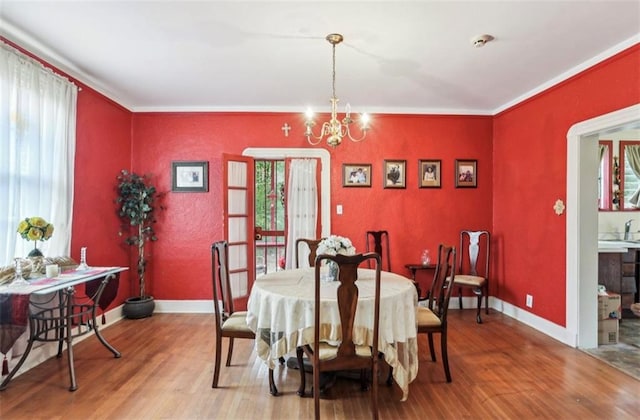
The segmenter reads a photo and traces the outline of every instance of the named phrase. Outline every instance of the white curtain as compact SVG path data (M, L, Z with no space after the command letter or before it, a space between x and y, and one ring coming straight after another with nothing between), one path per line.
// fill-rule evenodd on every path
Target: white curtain
M624 149L625 149L625 157L631 169L638 179L640 179L640 146L636 145L626 145ZM629 199L629 203L636 208L640 208L640 188L639 186Z
M0 265L7 265L14 257L27 255L35 244L22 239L16 232L19 221L25 217L40 216L55 226L52 238L37 245L48 256L70 255L71 226L73 198L77 87L67 79L55 74L49 69L4 43L0 42L0 208Z
M293 159L290 165L288 182L287 201L288 229L287 234L286 269L295 268L295 243L297 238L316 238L317 217L318 209L318 191L316 175L317 169L317 159ZM301 248L300 260L302 267L308 266L308 251Z

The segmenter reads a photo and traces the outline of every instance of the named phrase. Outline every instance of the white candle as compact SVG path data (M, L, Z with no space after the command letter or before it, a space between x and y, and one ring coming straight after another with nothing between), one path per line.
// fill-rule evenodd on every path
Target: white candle
M50 265L46 265L46 277L49 278L53 278L59 276L59 266L55 264L48 264Z

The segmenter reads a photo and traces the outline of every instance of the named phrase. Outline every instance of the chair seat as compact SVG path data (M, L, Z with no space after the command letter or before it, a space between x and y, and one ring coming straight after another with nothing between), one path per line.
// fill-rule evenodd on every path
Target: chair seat
M417 314L417 323L418 327L432 327L430 326L436 327L441 325L441 320L428 308L422 307L418 307Z
M322 342L318 348L319 350L319 356L320 360L328 360L337 357L338 346L334 346L328 343ZM371 357L371 348L368 346L356 346L356 355L360 357Z
M241 311L237 312L234 312L229 318L225 320L222 326L222 330L229 332L231 331L236 332L244 332L253 333L247 324L246 319L247 311Z
M456 275L455 277L454 284L469 286L481 287L485 284L486 280L484 277L477 276L471 275Z

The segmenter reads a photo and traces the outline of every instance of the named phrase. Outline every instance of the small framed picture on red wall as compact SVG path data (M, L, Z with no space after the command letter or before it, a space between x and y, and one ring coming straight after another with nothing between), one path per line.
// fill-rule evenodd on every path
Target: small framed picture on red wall
M419 188L441 188L441 160L419 160Z
M384 160L384 188L406 188L406 160Z
M342 164L342 173L343 187L371 187L371 170L372 166L371 164L355 163Z
M456 188L477 188L477 160L465 159L457 159L455 162L455 183Z
M208 192L208 161L174 161L172 164L172 192Z

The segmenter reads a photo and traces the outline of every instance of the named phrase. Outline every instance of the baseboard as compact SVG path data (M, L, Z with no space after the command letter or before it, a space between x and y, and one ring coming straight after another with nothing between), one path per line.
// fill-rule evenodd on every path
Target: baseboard
M540 317L525 310L496 298L490 298L490 307L497 311L517 320L529 326L546 335L574 348L577 347L575 334L571 334L566 328Z
M213 314L213 307L212 300L155 300L156 304L154 312L157 313L209 313Z

